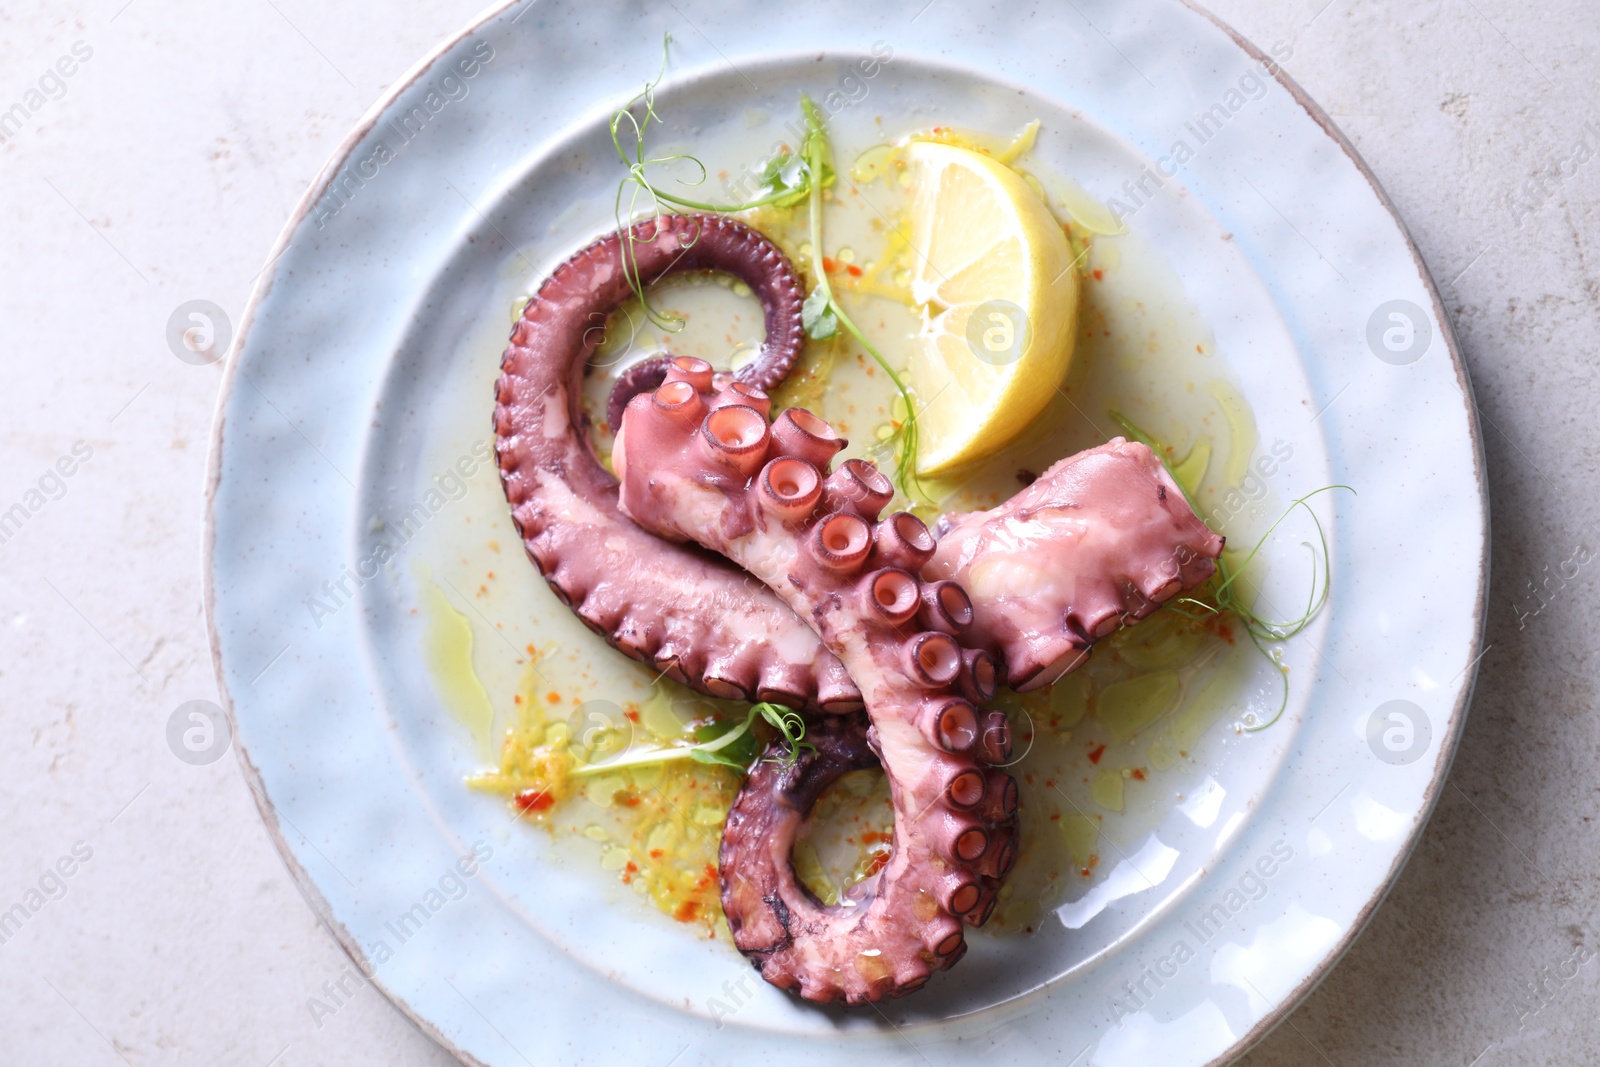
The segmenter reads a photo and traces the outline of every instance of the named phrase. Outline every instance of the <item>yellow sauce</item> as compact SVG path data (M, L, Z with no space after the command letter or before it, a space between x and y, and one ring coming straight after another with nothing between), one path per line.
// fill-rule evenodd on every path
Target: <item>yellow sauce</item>
M473 631L470 619L454 607L442 589L432 581L430 569L419 563L415 574L426 622L424 637L424 659L450 712L469 730L479 758L488 758L492 753L493 705L473 666Z
M836 904L846 897L846 889L879 870L889 856L894 820L887 779L881 771L856 771L844 776L821 796L795 847L794 866L803 883L823 904Z
M698 925L709 935L729 936L721 909L717 861L721 829L742 780L732 770L686 760L604 772L606 762L634 746L656 746L684 738L691 732L669 707L674 698L701 713L698 725L724 721L725 711L666 681L653 698L640 704L571 707L570 698L545 691L531 663L515 701L516 714L505 732L497 767L468 780L472 787L506 795L522 816L556 834L579 835L598 845L600 866L664 913L681 922Z

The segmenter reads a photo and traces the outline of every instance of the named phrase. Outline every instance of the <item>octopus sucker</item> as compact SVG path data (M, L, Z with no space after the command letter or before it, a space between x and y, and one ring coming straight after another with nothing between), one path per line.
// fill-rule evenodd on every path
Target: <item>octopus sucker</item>
M632 659L670 661L669 675L713 696L758 697L813 711L846 712L863 706L849 673L782 601L727 562L691 545L669 543L638 528L617 511L618 484L598 461L588 436L579 387L610 315L634 294L625 265L627 239L641 285L680 271L721 271L745 281L764 308L767 336L756 358L735 373L717 373L703 360L668 356L646 361L622 376L611 398L614 409L647 387L664 414L698 427L708 410L730 408L764 417L770 403L765 397L788 373L804 341L801 280L783 253L762 235L732 219L710 215L667 215L602 238L569 258L547 277L514 326L496 386L495 431L499 469L516 526L530 558L563 604L575 609L585 624ZM687 384L665 394L658 386L679 381Z
M993 657L961 643L964 626L922 631L911 625L929 598L917 573L935 556L933 534L910 513L878 517L893 495L889 481L872 464L850 459L834 470L775 446L767 412L679 378L631 401L622 416L616 458L622 513L665 539L692 541L749 569L814 629L860 689L870 727L857 717L816 724L808 736L817 751L798 753L792 765L757 763L729 814L721 852L724 911L736 943L773 983L814 1001L860 1003L911 992L965 954L964 926L987 918L993 892L1014 863L1016 848L1015 782L989 765L1010 755L1009 729L1003 716L972 705L966 693L993 693ZM888 863L839 905L825 906L800 884L790 860L797 835L823 788L843 772L879 762L888 776L895 818ZM813 415L785 412L779 420L824 441L834 437ZM680 415L685 407L704 413L697 426ZM683 386L694 388L702 406L694 405Z

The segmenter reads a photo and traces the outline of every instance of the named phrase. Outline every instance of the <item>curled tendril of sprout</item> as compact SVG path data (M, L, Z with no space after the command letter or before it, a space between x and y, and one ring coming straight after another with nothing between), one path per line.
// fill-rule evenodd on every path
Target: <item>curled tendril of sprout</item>
M694 176L676 178L679 185L691 188L704 185L709 173L703 162L689 152L649 156L644 143L651 124L663 121L655 109L655 95L666 70L671 34L663 35L661 67L654 79L612 116L609 126L613 146L626 171L619 184L614 204L614 214L618 231L623 234L624 274L651 323L672 333L684 328L681 317L656 309L649 301L638 265L636 242L631 223L639 216L641 198L646 200L650 219L659 220L668 207L725 214L803 199L812 182L809 168L802 169L800 186L775 191L742 203L719 205L684 197L661 188L650 179L649 168L685 161L693 166ZM628 138L633 141L631 151L623 145ZM656 231L653 227L648 240L654 240ZM693 246L693 239L684 248Z
M822 225L822 181L811 180L809 191L810 234L814 274L816 282L813 299L820 293L826 310L816 318L833 317L868 353L889 378L906 404L906 420L893 430L890 440L895 441L896 481L904 495L932 503L916 472L918 431L916 407L911 392L900 375L868 339L842 307L833 291L823 262ZM808 127L803 149L809 175L822 175L830 165L831 147L821 112L808 97L802 96L802 105Z
M706 170L696 158L681 154L646 157L645 137L651 123L661 121L654 107L655 91L665 74L671 37L667 34L663 37L661 67L654 79L646 83L643 90L613 115L609 127L612 143L628 174L619 182L614 204L614 214L618 232L622 235L624 276L640 302L646 318L657 327L672 333L680 331L684 324L681 317L658 310L650 302L639 270L633 221L638 215L641 196L648 196L650 219L657 223L664 213L662 203L671 199L657 191L646 175L648 167L688 159L698 167L700 174L694 184L704 181ZM623 124L631 128L634 150L631 160L623 144ZM642 120L632 112L641 103L644 107ZM660 226L651 226L649 240L654 240ZM622 208L626 196L627 211Z
M1301 633L1322 610L1331 588L1331 563L1325 531L1308 501L1321 494L1340 489L1356 492L1352 486L1335 484L1317 488L1291 502L1236 567L1219 558L1217 562L1217 582L1212 592L1215 605L1189 595L1171 600L1165 608L1190 619L1202 620L1226 613L1237 616L1255 647L1280 675L1283 695L1276 713L1267 721L1245 726L1246 732L1256 732L1273 726L1286 710L1289 693L1287 671L1265 644L1281 643ZM1306 609L1299 617L1284 621L1268 620L1258 615L1239 593L1236 584L1270 538L1296 509L1303 509L1311 518L1321 550L1307 541L1301 542L1311 556L1311 578ZM1197 516L1200 511L1188 490L1173 472L1164 447L1148 434L1114 410L1108 414L1132 438L1149 447L1165 467Z
M767 757L762 762L775 763L787 768L795 764L802 750L815 751L815 745L803 740L806 732L804 719L792 709L764 702L755 706L765 720L780 732L789 748L783 757Z

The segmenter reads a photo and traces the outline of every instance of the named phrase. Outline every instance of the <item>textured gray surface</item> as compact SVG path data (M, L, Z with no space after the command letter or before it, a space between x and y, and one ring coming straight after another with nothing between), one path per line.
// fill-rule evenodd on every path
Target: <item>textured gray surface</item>
M442 1064L450 1061L368 987L330 994L348 963L300 899L264 833L233 758L194 768L172 758L163 730L179 703L216 696L199 603L198 553L205 446L219 371L176 361L162 337L169 314L186 299L211 299L236 316L277 230L319 165L374 98L433 43L475 14L476 1L365 5L266 0L229 5L109 0L78 8L13 4L0 11L0 110L25 102L28 121L0 146L6 241L0 244L0 307L9 352L0 365L0 512L19 502L78 440L93 453L0 547L0 805L6 817L0 908L22 898L74 845L93 854L0 950L0 1061L84 1064ZM1419 850L1357 946L1303 1006L1243 1062L1250 1064L1583 1064L1600 1062L1596 919L1597 813L1593 576L1600 538L1588 482L1596 467L1597 437L1587 429L1597 337L1600 161L1571 158L1580 138L1600 153L1600 12L1572 0L1536 7L1495 0L1392 4L1369 0L1224 0L1211 8L1257 44L1293 43L1287 71L1335 118L1392 195L1440 284L1471 369L1483 420L1493 504L1494 552L1487 649L1461 752ZM81 40L93 53L33 108L27 91ZM338 1010L314 1019L310 997Z

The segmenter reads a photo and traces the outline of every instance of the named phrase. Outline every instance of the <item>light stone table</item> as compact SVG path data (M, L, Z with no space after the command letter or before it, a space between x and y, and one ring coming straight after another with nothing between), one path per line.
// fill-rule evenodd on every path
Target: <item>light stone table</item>
M0 213L6 218L0 249L0 512L22 503L28 517L0 543L0 909L40 891L41 906L0 948L0 1064L438 1065L453 1062L368 985L348 980L346 959L304 903L266 835L234 758L194 767L174 758L164 731L180 703L217 697L199 599L202 486L219 367L181 363L165 340L169 315L187 300L208 299L236 318L281 224L321 164L374 98L430 46L476 14L478 0L350 4L293 0L37 0L0 9ZM1486 653L1460 753L1419 849L1364 935L1316 993L1243 1061L1254 1067L1309 1064L1512 1065L1600 1063L1596 901L1600 894L1600 730L1596 715L1597 393L1600 332L1600 8L1573 0L1215 0L1216 14L1263 47L1286 41L1289 71L1349 135L1396 203L1440 285L1471 370L1486 441L1495 533Z

